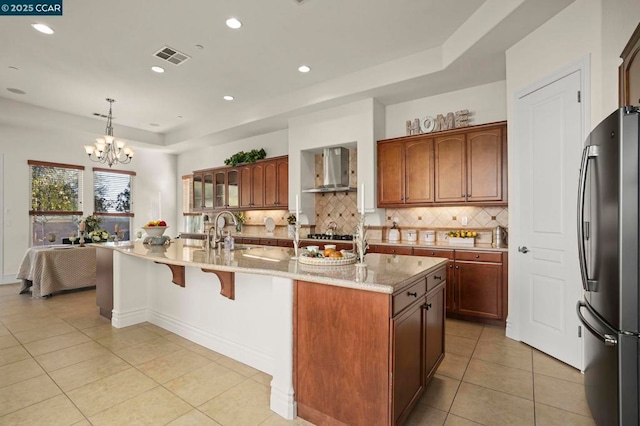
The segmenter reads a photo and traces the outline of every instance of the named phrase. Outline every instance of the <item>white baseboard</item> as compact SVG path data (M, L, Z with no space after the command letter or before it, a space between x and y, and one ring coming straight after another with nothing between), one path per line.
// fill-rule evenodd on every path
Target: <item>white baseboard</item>
M127 312L119 312L114 309L112 312L112 318L111 322L113 326L117 328L121 328L145 322L148 320L148 313L147 309L143 308L141 309L134 310Z
M293 392L283 391L277 388L272 381L271 385L270 406L271 410L288 420L292 420L296 418L297 414L297 405L295 401Z
M207 348L222 354L271 375L273 374L273 358L264 352L255 349L180 321L172 317L153 310L148 310L148 317L147 321Z

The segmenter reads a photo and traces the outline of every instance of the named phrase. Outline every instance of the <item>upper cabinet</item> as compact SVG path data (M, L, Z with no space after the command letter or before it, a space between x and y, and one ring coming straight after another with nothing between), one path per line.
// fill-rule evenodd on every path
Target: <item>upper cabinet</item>
M193 197L195 211L204 211L220 209L258 209L263 208L288 209L288 156L257 161L254 163L194 172Z
M506 123L502 122L457 129L435 133L412 136L378 142L378 207L397 206L428 206L450 204L507 204L507 191L506 170L507 164Z
M288 205L288 157L280 157L264 163L264 180L265 184L264 193L264 207L281 208Z
M640 105L640 24L636 29L622 52L621 57L623 61L619 68L619 100L620 106L632 105L636 106Z
M430 203L434 201L433 192L433 138L426 137L407 141L398 140L378 143L378 206Z

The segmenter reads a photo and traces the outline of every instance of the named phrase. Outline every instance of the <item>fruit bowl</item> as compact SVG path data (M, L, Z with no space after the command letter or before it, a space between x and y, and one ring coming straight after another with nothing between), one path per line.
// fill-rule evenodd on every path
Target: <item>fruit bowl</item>
M168 226L143 226L142 228L144 229L146 234L151 237L159 237L163 235Z

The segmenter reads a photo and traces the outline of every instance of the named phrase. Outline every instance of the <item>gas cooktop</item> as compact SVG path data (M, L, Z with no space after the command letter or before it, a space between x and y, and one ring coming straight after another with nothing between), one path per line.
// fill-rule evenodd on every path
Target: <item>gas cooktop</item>
M330 235L332 234L308 234L307 237L309 239L330 240L353 240L353 235L346 234L344 235L336 234Z

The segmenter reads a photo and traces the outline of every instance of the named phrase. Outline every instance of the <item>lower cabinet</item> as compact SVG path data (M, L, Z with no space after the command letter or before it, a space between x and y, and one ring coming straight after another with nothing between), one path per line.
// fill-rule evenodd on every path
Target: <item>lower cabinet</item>
M294 384L299 416L316 424L383 425L400 425L404 423L444 357L445 298L446 292L446 265L424 277L418 279L392 295L325 285L296 280L294 294Z

